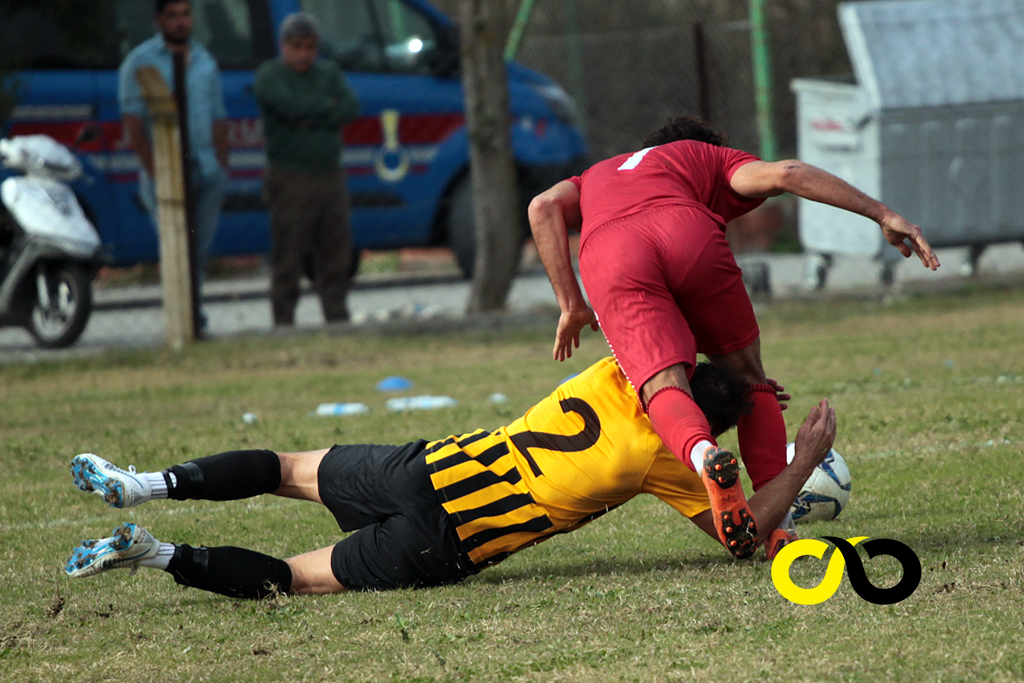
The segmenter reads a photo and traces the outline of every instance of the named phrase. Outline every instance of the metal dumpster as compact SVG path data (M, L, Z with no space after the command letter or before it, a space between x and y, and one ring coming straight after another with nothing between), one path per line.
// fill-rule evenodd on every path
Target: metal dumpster
M790 85L797 98L798 158L838 175L921 226L933 246L970 246L972 268L986 244L1024 240L1024 0L876 0L840 4L838 14L855 77L847 79L794 79ZM900 254L886 243L873 221L831 207L800 199L798 207L799 237L808 254L807 286L823 286L832 255L866 255L883 261L882 278L889 285Z

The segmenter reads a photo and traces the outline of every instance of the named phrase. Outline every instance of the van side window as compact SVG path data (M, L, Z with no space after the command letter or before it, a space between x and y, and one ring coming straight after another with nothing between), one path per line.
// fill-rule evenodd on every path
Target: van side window
M333 0L302 0L302 8L320 20L322 35L321 50L324 55L337 61L345 70L359 72L431 73L431 61L437 48L436 31L426 18L401 0L352 0L348 2Z
M216 59L221 69L253 69L259 61L254 46L253 18L251 14L251 0L192 0L194 27L193 37L210 51ZM120 0L117 7L117 23L122 39L120 47L122 58L137 45L156 34L153 3L136 0Z

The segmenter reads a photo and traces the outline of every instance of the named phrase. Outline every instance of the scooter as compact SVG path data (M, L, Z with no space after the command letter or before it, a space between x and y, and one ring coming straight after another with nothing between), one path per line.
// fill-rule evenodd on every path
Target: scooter
M0 163L7 168L20 171L25 175L9 177L0 184L0 326L24 326L42 347L61 348L73 344L83 333L92 311L92 281L102 262L100 237L67 183L82 176L83 170L80 161L70 149L46 135L25 135L0 140ZM96 136L94 130L86 128L74 145Z

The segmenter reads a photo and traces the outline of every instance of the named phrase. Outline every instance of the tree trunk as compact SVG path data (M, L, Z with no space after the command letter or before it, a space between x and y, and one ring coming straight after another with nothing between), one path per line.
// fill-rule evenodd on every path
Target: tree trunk
M467 309L470 314L501 309L504 305L520 260L522 227L516 184L515 166L511 148L507 76L503 59L505 14L503 0L460 0L460 22L462 33L462 77L465 96L475 223L476 255L472 289Z

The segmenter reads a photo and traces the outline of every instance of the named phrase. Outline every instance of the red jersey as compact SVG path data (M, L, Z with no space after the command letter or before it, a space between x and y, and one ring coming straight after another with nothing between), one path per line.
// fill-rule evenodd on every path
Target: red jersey
M732 176L740 166L760 159L743 151L692 140L683 140L641 150L631 154L622 154L597 163L582 174L569 179L581 192L580 206L583 219L581 242L596 228L610 221L654 208L673 205L691 206L700 209L724 228L725 224L759 206L765 200L745 198L734 192L729 184Z

